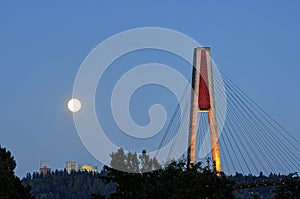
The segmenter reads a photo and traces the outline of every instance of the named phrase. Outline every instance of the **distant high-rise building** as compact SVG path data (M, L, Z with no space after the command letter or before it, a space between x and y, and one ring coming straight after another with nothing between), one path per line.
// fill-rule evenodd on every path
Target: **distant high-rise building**
M78 170L80 171L84 171L96 173L98 172L98 167L96 166L91 166L84 164L78 164Z
M77 172L78 170L78 166L77 162L73 161L67 161L65 164L65 168L66 170L69 174L73 171Z
M84 171L96 173L98 172L98 167L96 166L91 166L84 164L78 164L77 162L73 161L68 161L65 163L65 167L66 171L70 174L73 171L77 172L80 171Z
M45 167L40 168L40 174L47 175L47 174L51 173L51 168L46 167L48 166L43 166Z

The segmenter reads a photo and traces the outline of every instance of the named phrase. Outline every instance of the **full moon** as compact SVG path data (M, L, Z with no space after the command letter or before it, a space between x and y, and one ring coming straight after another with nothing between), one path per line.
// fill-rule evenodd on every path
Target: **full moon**
M72 112L74 113L79 111L80 110L82 105L81 106L81 102L80 100L75 98L71 98L68 102L67 104L67 108Z

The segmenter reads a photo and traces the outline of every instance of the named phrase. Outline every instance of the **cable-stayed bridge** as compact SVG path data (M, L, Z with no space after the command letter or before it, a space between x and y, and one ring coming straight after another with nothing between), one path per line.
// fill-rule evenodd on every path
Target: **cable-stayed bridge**
M257 175L260 171L266 174L273 173L277 173L286 174L300 171L300 142L290 133L276 121L248 96L224 74L218 71L211 60L209 48L195 48L194 57L194 67L191 82L192 88L188 84L184 90L181 99L174 111L165 133L159 145L159 148L169 143L173 138L177 132L181 133L185 133L189 132L189 140L187 141L189 145L187 156L189 163L192 164L196 161L204 161L208 156L212 159L214 169L218 172L224 171L227 174L241 173ZM251 185L247 185L248 187L274 185L281 182L263 182ZM174 144L168 152L166 159L172 159L173 155L176 151L178 146Z

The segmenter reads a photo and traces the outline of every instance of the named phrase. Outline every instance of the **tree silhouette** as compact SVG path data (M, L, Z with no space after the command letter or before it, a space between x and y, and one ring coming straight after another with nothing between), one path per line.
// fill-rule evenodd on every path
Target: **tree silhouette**
M155 158L151 158L144 151L138 158L136 153L128 152L126 155L122 148L115 153L111 153L111 167L105 166L103 171L107 174L101 178L107 183L113 181L116 185L116 192L110 194L109 198L114 199L122 198L127 199L135 198L139 199L154 198L160 199L161 198L208 198L212 199L216 198L220 199L224 198L229 199L234 197L232 193L234 183L226 177L224 173L222 173L218 176L216 172L210 168L210 161L208 161L208 165L203 167L201 163L197 163L190 167L188 167L186 160L175 161L168 165L163 167L159 165ZM117 169L122 167L123 171ZM127 171L124 170L126 167Z
M24 187L22 184L19 178L14 175L14 171L16 166L16 163L10 152L0 146L0 199L29 199L33 198L31 194L30 193L30 186Z

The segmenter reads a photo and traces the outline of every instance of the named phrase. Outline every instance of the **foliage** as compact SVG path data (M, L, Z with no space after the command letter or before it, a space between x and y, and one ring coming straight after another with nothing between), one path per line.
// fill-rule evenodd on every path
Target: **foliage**
M287 199L291 199L300 198L300 179L297 174L296 172L295 174L291 174L285 178L284 183L284 185L278 187L275 191L275 199L280 199L284 198Z
M299 198L299 190L300 184L299 179L294 173L287 176L272 173L268 176L263 175L262 171L258 176L237 173L233 176L226 176L222 172L219 177L211 167L211 163L208 159L207 164L197 163L190 167L185 160L174 161L167 165L162 167L155 158L150 158L145 151L140 156L135 153L125 153L123 149L120 149L116 152L111 154L111 167L105 166L100 174L96 174L85 172L73 172L69 174L65 171L56 171L44 176L37 173L29 174L22 180L23 184L33 186L31 191L37 199L44 198L50 199L55 198L82 198L103 199L107 197L112 199L125 198L133 198L137 199L142 198L211 198L239 198L248 199L259 198L263 199L268 198ZM8 192L13 193L18 189L29 192L29 188L11 186L11 182L17 183L12 176L15 167L15 163L10 153L1 149L0 181L3 185L3 179L7 179L5 186L0 186L1 199L3 194ZM259 182L284 182L284 186L271 186L239 190L232 192L235 185ZM120 171L114 168L126 170L129 172ZM23 198L30 198L25 195ZM16 196L15 198L21 198Z
M22 184L19 178L14 175L14 171L16 166L16 163L10 152L0 146L0 199L11 199L9 198L16 199L29 199L33 198L30 193L30 186L24 187Z
M225 199L234 198L232 192L234 183L230 180L222 173L218 176L216 172L211 169L208 160L208 165L203 167L201 163L198 163L188 168L187 162L183 160L176 162L175 161L164 167L160 167L156 160L151 158L145 153L144 153L138 158L136 153L131 153L125 154L123 149L119 149L117 153L112 153L111 167L105 166L103 171L107 174L101 178L107 183L110 182L115 182L117 185L116 192L110 194L109 198L115 199L118 198L134 198L136 199L143 198L212 198ZM117 166L117 168L128 169L128 172L116 170L114 166ZM151 170L147 168L156 168ZM142 172L146 170L147 172Z
M29 174L22 180L23 184L32 186L32 193L36 199L55 199L66 198L70 199L75 198L85 199L94 198L104 198L104 195L108 195L113 191L115 186L112 184L104 184L100 177L102 174L97 173L81 172L73 172L69 174L65 171L56 171L46 175L44 175L37 173ZM93 194L97 192L99 194Z

